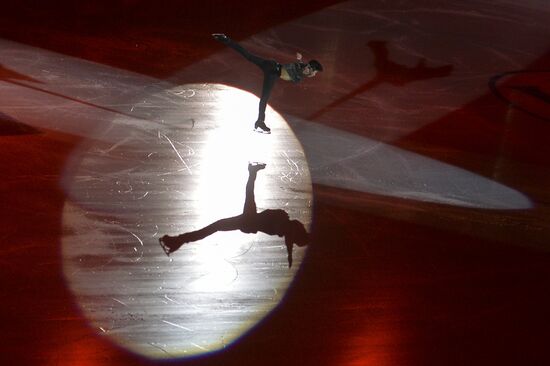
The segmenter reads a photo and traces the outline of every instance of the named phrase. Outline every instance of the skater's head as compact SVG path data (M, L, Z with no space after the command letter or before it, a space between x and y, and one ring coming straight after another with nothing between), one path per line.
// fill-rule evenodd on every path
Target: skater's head
M286 228L285 237L287 239L293 243L300 247L307 245L309 242L309 235L305 229L304 225L300 221L296 220L290 220Z
M303 74L308 77L314 77L319 71L323 71L323 68L319 61L315 60L310 60L306 65L303 70Z

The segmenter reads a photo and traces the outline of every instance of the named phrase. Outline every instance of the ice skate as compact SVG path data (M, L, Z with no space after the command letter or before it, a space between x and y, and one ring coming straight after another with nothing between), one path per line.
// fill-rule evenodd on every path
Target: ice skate
M254 162L248 164L248 170L250 173L255 172L256 172L265 168L266 166L266 164L264 163Z
M254 127L254 131L261 133L269 134L271 133L271 129L268 127L266 125L263 121L256 121Z
M212 36L214 39L224 44L227 44L229 41L229 37L222 33L213 33Z

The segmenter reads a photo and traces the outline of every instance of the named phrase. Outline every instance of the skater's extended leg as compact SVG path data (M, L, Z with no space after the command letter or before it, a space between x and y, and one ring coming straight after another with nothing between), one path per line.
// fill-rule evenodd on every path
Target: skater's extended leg
M212 34L215 39L233 49L243 56L244 58L253 63L262 69L262 64L267 60L251 53L239 44L231 39L227 36L223 34Z

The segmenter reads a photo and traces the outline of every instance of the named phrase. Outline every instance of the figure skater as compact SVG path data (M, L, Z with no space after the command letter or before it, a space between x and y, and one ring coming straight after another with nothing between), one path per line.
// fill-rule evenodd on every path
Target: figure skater
M290 268L292 264L292 255L293 243L301 247L307 245L309 241L309 235L305 229L304 225L298 220L290 220L288 213L281 209L268 209L258 213L256 206L254 194L254 185L258 170L264 169L266 165L256 163L248 165L249 176L246 186L246 197L242 215L236 216L219 220L199 230L185 233L178 236L173 236L165 235L159 239L159 243L168 256L177 250L184 244L200 240L219 231L228 231L239 230L245 233L256 233L259 231L271 235L284 236L287 253L288 263Z
M250 53L240 45L232 40L224 34L215 33L212 36L218 41L230 47L242 55L246 59L259 67L262 71L264 75L261 97L259 104L259 112L257 121L255 122L254 129L259 132L270 133L270 129L265 125L265 109L273 86L278 78L295 83L299 82L305 77L314 77L318 72L323 70L322 65L316 60L311 60L307 63L302 62L302 55L299 53L296 54L297 58L296 62L285 64L280 64L274 60L265 59Z

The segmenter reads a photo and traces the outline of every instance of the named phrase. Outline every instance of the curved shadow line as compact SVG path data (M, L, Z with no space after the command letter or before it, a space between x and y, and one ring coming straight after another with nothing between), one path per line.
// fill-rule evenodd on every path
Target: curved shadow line
M29 135L42 133L42 131L31 126L18 121L6 114L0 112L0 136L6 136Z
M86 101L51 91L16 81L12 80L3 80L6 82L26 88L32 89L41 92L72 101L83 105L91 107L100 109L108 112L129 117L133 119L149 121L156 123L160 123L158 122L149 120L149 119L133 115L110 108L91 103Z
M9 82L14 80L18 80L29 81L34 83L45 84L41 81L33 78L23 74L17 72L7 68L0 64L0 80L8 81Z

